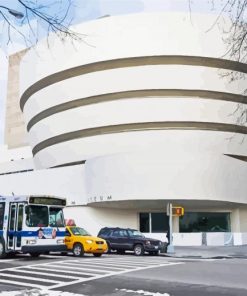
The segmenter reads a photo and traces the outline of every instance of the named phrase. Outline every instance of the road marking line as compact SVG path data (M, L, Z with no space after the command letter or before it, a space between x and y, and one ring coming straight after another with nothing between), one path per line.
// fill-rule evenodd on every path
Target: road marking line
M23 266L16 266L18 267L14 267L8 268L0 269L0 273L1 272L5 270L13 270L23 268ZM40 263L28 265L31 266L41 266L49 264L51 264L51 262L47 263L48 262L44 263ZM64 260L62 261L56 261L56 263L63 263L64 261Z
M18 279L18 278L21 279L25 279L39 282L40 281L46 283L44 282L51 283L63 283L62 281L58 281L46 279L35 278L27 276L23 276L11 274L6 274L0 273L0 277L14 277Z
M74 267L76 266L72 264L68 265L67 263L63 263L62 267L64 268L76 270L83 270L94 271L95 273L102 274L106 273L109 271L103 272L105 271L100 271L96 270L95 272L95 268L92 268L88 267L90 268L86 267L88 268L80 267ZM53 267L61 267L61 265L53 264L50 265Z
M95 268L91 267L93 268L87 267L78 267L74 265L76 264L68 263L64 262L62 266L64 268L70 268L78 270L85 270L83 269L88 270L95 270ZM50 264L48 265L47 263L47 266L56 267L61 267L61 265L55 264ZM96 270L96 273L102 273L100 274L104 273L104 271L98 270Z
M66 273L66 275L62 275L56 274L58 275L52 274L48 274L44 272L31 271L27 271L27 270L22 269L20 270L16 270L11 272L25 273L30 274L43 275L51 277L58 277L68 279L66 278L71 279L78 279L78 277L70 276L69 277Z
M89 262L85 264L85 262L78 262L76 263L71 263L75 266L83 266L81 267L88 266L93 267L97 269L97 268L101 267L101 269L105 269L103 268L110 269L119 269L124 270L127 268L123 268L127 266L119 266L118 264L114 264L102 263L104 262L100 263L93 263ZM136 268L132 266L128 268L132 269L130 268Z
M39 288L41 289L45 287L44 286L35 284L26 283L20 282L9 280L1 280L0 278L0 282L4 284L8 284L22 286L26 287Z
M112 266L124 266L122 267L126 266L131 268L135 268L136 266L137 265L142 266L146 266L146 264L135 264L136 263L131 264L123 262L109 261L111 262L104 260L106 261L100 261L102 262L98 261L96 262L92 261L85 262L87 263L86 264L94 265L107 266L107 265ZM75 261L74 264L81 264L85 263L84 261L79 261L79 259L76 263Z
M10 283L22 286L33 287L44 287L45 283L50 283L47 289L49 290L56 289L60 287L69 286L80 283L99 279L112 276L116 276L121 274L154 268L163 267L181 264L186 264L183 262L171 262L157 259L157 260L144 259L135 257L134 262L130 259L118 257L117 258L109 257L104 259L82 258L73 259L42 263L35 264L27 266L22 266L7 268L0 270L0 275L7 277L11 277L17 279L12 281L8 279L7 282L0 278L0 282ZM53 272L52 277L56 278L61 278L66 277L72 281L53 280L42 278L42 275L48 275L43 271ZM4 270L26 274L36 274L41 276L37 278L26 276L21 276L14 274L1 274ZM30 280L36 282L44 282L44 285L40 285L28 283L19 283L18 278ZM84 267L83 264L88 265L92 265L89 267ZM66 276L71 275L73 276Z
M48 288L49 290L72 285L84 282L86 282L103 278L113 276L122 274L134 271L137 271L149 269L157 267L163 266L162 263L161 265L155 266L141 267L134 270L128 270L117 272L110 273L105 275L100 275L90 278L86 279L82 279L68 283L58 284L54 286L52 286ZM181 262L175 262L168 265L163 265L165 266L169 266L174 265L185 264Z
M126 260L120 259L120 260L113 258L103 258L101 259L91 260L87 260L87 261L84 259L78 260L78 262L82 262L99 263L104 263L102 262L108 263L106 262L117 264L123 264L136 265L134 264L141 265L151 265L156 264L162 262L162 260L152 261L145 261L131 260ZM164 260L164 262L169 262L166 260ZM69 261L71 260L66 260Z
M52 271L61 273L72 274L77 274L81 275L82 278L84 276L82 275L87 275L91 277L93 276L93 273L89 273L77 271L76 273L76 271L72 272L74 271L64 270L59 270L51 268L37 267L31 267L28 266L24 268L35 269L39 270Z
M105 262L113 264L120 264L132 266L140 265L144 266L149 265L157 264L157 262L153 263L147 262L148 263L143 262L143 263L141 262L129 260L130 261L126 260L122 261L123 260L119 261L121 260L106 259ZM100 263L100 261L99 261L95 263Z

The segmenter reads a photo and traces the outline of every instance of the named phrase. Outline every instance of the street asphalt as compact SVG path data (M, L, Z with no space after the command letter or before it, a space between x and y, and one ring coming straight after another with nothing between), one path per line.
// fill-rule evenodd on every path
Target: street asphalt
M100 258L95 258L89 255L81 258L76 258L72 256L62 256L55 254L34 259L26 255L19 255L14 258L0 261L0 296L28 296L75 296L79 295L92 296L134 296L138 295L161 296L217 296L221 295L232 296L247 296L247 258L246 254L247 246L237 247L175 247L175 254L169 254L158 256L149 256L137 257L132 254L120 255L115 254L105 255Z

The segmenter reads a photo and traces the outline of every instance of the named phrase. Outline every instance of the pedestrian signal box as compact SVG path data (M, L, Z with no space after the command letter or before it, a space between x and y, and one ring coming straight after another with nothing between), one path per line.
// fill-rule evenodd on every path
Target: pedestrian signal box
M175 216L183 216L184 214L184 208L182 207L172 207L172 215Z

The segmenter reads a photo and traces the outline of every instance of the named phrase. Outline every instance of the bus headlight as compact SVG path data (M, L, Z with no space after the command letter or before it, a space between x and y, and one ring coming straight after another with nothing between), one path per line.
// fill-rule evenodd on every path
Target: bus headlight
M57 242L57 244L64 244L64 239L58 239Z
M26 244L28 244L32 245L37 243L37 241L35 240L28 240L27 239Z

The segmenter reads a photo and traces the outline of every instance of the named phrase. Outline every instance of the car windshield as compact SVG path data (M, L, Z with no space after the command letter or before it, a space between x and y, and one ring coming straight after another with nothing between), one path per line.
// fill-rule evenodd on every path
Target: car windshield
M74 227L70 228L70 229L73 234L73 235L78 236L91 236L85 229L78 227Z
M128 230L130 238L131 237L145 237L142 233L136 230Z

